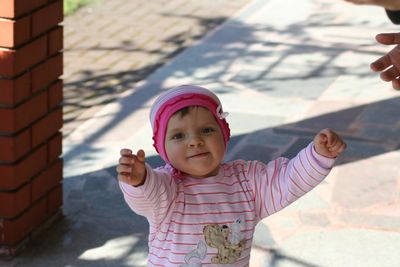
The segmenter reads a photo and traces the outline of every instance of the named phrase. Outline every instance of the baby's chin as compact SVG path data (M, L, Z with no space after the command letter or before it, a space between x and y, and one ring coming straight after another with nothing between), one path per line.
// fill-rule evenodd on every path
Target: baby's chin
M202 171L196 172L188 173L187 172L188 176L198 179L202 179L210 177L215 176L217 175L219 170L219 165L217 168L211 171L201 172Z

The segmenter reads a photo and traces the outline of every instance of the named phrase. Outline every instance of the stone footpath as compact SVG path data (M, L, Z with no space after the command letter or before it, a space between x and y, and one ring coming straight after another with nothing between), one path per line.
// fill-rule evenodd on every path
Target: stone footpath
M237 0L233 1L225 0L202 1L190 0L131 0L127 1L119 0L108 1L102 0L97 0L94 4L81 9L74 14L65 18L64 23L64 119L63 135L67 136L79 125L88 119L106 104L116 100L121 92L134 88L136 83L144 79L150 74L219 25L251 0Z

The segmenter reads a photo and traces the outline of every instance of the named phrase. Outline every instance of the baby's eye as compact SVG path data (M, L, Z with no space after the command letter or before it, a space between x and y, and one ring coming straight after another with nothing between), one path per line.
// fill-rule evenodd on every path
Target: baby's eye
M177 133L175 134L170 138L173 140L179 140L183 138L183 134L181 133Z
M207 134L212 133L210 132L214 132L214 129L211 127L207 127L202 129L202 133Z

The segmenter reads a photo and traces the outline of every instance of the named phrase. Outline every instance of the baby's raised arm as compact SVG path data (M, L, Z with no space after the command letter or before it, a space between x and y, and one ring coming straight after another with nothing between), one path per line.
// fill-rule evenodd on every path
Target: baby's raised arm
M134 186L138 186L142 185L145 181L146 174L145 161L145 154L143 150L138 150L136 155L131 153L133 152L129 149L122 149L120 152L121 157L120 157L118 166L117 166L116 170L118 174L118 180L130 185Z
M315 136L314 141L314 146L317 153L323 156L330 158L335 158L346 149L347 145L346 144L339 135L332 130L330 129L323 129Z

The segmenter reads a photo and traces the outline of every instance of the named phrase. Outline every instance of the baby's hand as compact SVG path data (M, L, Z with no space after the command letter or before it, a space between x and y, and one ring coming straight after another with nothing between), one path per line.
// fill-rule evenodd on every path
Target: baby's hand
M143 150L138 150L136 155L132 154L132 151L128 149L123 149L119 152L121 156L119 160L119 164L116 169L118 176L118 180L133 186L138 186L144 183L146 175L145 160L145 154Z
M339 135L330 129L324 129L321 131L315 136L314 141L314 146L317 153L323 156L330 158L334 158L336 157L345 150L347 146L346 144Z

